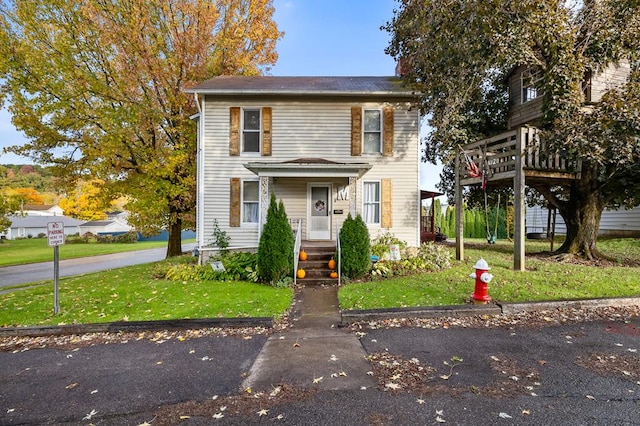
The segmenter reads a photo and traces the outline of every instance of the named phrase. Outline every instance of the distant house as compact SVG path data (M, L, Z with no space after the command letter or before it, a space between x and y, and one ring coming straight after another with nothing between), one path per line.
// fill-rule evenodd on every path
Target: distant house
M46 234L47 230L47 224L50 222L63 222L65 235L74 235L79 233L79 226L83 221L63 216L43 215L30 215L25 217L17 216L11 216L10 219L12 222L11 227L3 235L5 238L10 239L36 237L40 234Z
M80 235L83 235L89 232L96 235L103 234L119 234L131 231L133 228L129 225L127 219L130 213L121 211L114 212L107 212L107 220L98 220L85 222L80 225Z
M25 205L22 210L25 215L29 216L64 216L64 210L57 205L31 205Z
M615 210L605 209L602 213L599 231L599 235L605 236L626 237L640 237L640 207L629 209L622 208ZM538 206L526 208L526 234L543 234L545 235L553 230L555 234L562 235L566 235L566 226L561 216L557 213L556 218L555 229L549 218L549 213L548 209Z

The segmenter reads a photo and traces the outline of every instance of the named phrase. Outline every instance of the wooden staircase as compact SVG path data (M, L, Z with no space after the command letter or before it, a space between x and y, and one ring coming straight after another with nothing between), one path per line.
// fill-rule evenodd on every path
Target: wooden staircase
M298 262L298 268L303 268L306 272L306 276L302 279L297 278L297 283L306 286L319 286L323 285L338 286L338 279L330 277L331 270L328 265L329 260L335 256L336 247L334 241L320 242L303 241L300 248L307 253L307 260Z

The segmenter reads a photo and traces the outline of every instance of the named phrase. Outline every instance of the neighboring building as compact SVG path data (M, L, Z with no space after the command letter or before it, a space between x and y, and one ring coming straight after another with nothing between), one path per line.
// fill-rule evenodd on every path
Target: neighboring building
M87 233L91 233L96 235L103 234L119 234L131 231L133 228L129 225L127 219L130 213L121 211L114 212L106 212L107 218L106 220L97 220L85 222L80 225L80 235L83 235Z
M542 77L542 73L535 68L520 66L514 68L505 80L509 87L509 98L510 106L508 128L513 129L523 125L539 125L542 118L541 110L543 97L543 91L539 88ZM613 88L618 87L627 81L630 73L630 62L625 60L617 64L610 64L602 71L598 73L590 72L586 74L582 84L586 107L600 101L604 93Z
M11 227L2 235L9 239L36 237L40 234L47 234L47 223L52 222L63 222L65 235L75 235L79 233L79 226L83 221L63 216L43 215L34 216L31 215L27 216L11 216L10 219L12 222Z
M640 237L640 207L629 209L622 208L615 210L605 209L602 213L599 231L599 235L622 237ZM556 213L556 219L555 228L553 226L553 220L549 221L549 211L547 208L537 206L526 208L526 230L527 234L542 234L545 236L554 229L556 235L566 235L566 226L561 216Z
M214 220L229 235L231 248L257 248L272 191L283 202L288 216L293 224L301 223L302 239L333 241L347 215L361 214L369 229L371 238L375 238L380 230L388 230L412 246L419 246L420 204L419 177L419 109L415 107L416 95L395 77L244 77L220 76L187 90L195 95L198 105L197 239L200 252L210 250Z
M25 205L22 210L25 215L30 216L64 216L64 210L56 205Z

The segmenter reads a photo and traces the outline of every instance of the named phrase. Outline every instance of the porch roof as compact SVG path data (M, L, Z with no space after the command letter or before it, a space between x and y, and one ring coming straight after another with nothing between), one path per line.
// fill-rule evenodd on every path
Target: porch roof
M281 162L251 162L244 164L244 167L259 176L272 177L361 177L372 168L372 165L367 163L350 163L336 162L320 158L302 158L298 159Z

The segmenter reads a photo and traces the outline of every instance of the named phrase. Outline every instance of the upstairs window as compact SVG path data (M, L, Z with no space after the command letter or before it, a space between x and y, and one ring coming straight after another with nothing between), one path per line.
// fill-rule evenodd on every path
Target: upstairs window
M528 68L523 71L521 75L522 95L522 104L526 103L535 99L542 95L541 85L542 83L542 72L540 68L536 67L534 68Z
M261 110L256 108L257 109L243 109L242 124L242 153L260 153L261 121Z
M363 153L368 154L381 153L382 141L382 115L381 110L370 110L364 109L363 132Z

